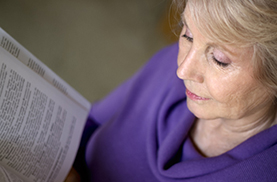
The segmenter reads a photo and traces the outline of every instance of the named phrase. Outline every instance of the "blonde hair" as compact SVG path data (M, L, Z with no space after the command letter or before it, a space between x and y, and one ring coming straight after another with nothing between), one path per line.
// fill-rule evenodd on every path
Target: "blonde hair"
M182 13L187 5L191 13L191 17L198 28L203 34L211 39L223 44L229 44L244 47L253 47L254 52L253 57L253 61L255 73L255 77L267 87L277 96L277 0L172 0L176 6L176 11Z

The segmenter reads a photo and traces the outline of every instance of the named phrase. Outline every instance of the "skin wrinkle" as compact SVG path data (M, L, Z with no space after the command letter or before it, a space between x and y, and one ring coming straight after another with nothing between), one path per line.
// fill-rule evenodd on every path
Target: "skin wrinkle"
M271 126L273 117L271 113L273 108L272 100L274 97L259 81L254 78L254 69L251 61L253 53L253 49L248 47L238 48L230 45L222 46L202 35L198 28L194 24L191 19L189 10L186 7L185 14L186 23L188 27L184 26L181 34L179 44L178 67L177 74L191 92L201 97L207 98L210 100L192 100L188 97L187 103L189 108L198 118L191 132L192 141L203 155L209 157L219 155L233 148L255 134ZM219 66L211 57L215 49L220 53L220 59L230 59L230 64L225 67ZM182 35L191 36L191 43Z

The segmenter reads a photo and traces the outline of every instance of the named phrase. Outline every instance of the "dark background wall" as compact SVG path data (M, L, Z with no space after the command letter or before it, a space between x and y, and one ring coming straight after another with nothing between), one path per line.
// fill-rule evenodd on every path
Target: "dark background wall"
M169 39L173 36L170 32L163 33L168 30L166 17L169 6L171 2L168 0L47 0L43 1L39 0L0 0L0 26L72 86L89 100L92 102L103 97L119 84L125 80L144 64L156 51L170 43Z

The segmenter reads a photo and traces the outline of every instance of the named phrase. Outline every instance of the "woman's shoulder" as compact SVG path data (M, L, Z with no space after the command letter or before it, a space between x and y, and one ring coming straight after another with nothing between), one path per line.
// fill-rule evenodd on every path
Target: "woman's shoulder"
M180 80L177 78L176 71L178 67L177 64L178 50L179 48L177 43L170 45L163 48L152 56L148 62L131 78L133 84L138 84L142 86L143 85L145 86L150 84L151 85L154 83L159 83L162 85L167 85L166 80L170 80L174 79L175 80Z
M179 48L177 43L175 43L170 45L169 45L163 48L153 55L152 57L146 65L150 65L157 64L156 67L172 67L172 66L176 67L177 65L177 60L178 52Z

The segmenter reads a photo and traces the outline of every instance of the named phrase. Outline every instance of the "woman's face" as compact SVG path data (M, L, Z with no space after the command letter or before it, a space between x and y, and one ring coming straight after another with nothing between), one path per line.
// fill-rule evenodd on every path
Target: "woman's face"
M238 119L251 116L257 114L266 114L267 110L271 107L274 96L254 78L253 66L252 65L251 60L253 53L252 48L243 48L232 46L222 46L202 35L200 31L196 27L190 16L189 11L185 9L184 18L184 26L181 33L179 41L178 67L177 74L179 78L183 80L186 87L187 101L188 108L199 118L204 119L216 119L220 118L225 119Z

